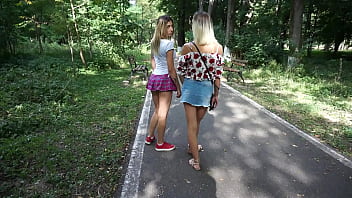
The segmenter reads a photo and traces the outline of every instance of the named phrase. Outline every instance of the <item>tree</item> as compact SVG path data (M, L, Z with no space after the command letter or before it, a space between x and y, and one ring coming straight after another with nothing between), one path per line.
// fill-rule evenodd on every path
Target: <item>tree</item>
M80 54L79 52L81 60L84 65L87 66L84 55L84 53L81 42L81 38L78 24L77 20L76 20L75 7L73 3L73 0L70 0L71 10L72 17L73 21L76 34L78 42L79 48ZM84 5L83 3L82 6Z
M202 11L203 11L203 0L199 0L199 9L197 10Z
M176 1L160 0L158 3L157 8L161 11L163 11L174 19L174 26L176 27L177 35L177 44L180 48L185 43L186 37L186 32L191 29L190 21L195 11L199 10L199 1L191 0L193 1L180 0Z
M235 0L228 0L227 15L226 32L225 45L228 45L229 40L231 35L232 35L234 28L234 16L233 18L235 5Z
M225 40L225 51L224 53L225 57L230 56L231 56L231 53L227 46L229 45L229 41L232 34L233 34L234 26L234 19L233 17L235 4L235 0L228 0L227 13L226 33Z
M212 13L215 2L215 0L209 0L208 11L208 13L211 17L212 15Z
M16 24L19 24L21 21L20 16L23 10L21 6L17 5L11 0L2 0L0 4L0 57L8 57L9 54L15 54L15 49L19 32L18 27L17 29Z
M302 29L302 19L304 7L304 3L303 0L292 0L292 4L290 18L290 41L291 41L290 45L290 49L291 53L300 51L302 47L302 39L301 35Z
M310 58L313 45L313 35L315 24L313 28L312 25L312 16L314 7L313 6L313 1L311 0L308 3L308 8L306 16L306 23L305 34L307 41L307 56Z
M330 48L331 44L334 44L333 50L336 52L338 51L340 45L343 41L347 41L351 40L352 34L352 14L350 10L352 9L352 4L347 0L337 0L333 1L325 0L318 1L314 1L314 5L316 9L314 14L316 18L315 35L316 35L315 39L317 42L325 44L327 50Z

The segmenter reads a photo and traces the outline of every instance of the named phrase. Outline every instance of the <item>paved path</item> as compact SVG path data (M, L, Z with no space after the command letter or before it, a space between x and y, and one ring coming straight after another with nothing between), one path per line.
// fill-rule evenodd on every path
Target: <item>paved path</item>
M242 95L223 83L219 98L220 103L217 109L207 114L202 122L199 139L204 148L204 152L200 152L202 171L198 172L193 170L188 164L190 157L186 151L187 147L186 124L183 107L174 96L167 124L166 140L176 145L176 150L169 152L156 152L153 145L144 145L144 141L150 116L153 109L150 93L147 94L125 179L121 190L117 197L127 198L134 197L145 198L149 197L178 198L272 198L300 197L309 198L352 198L352 162L348 159L325 146L259 105Z

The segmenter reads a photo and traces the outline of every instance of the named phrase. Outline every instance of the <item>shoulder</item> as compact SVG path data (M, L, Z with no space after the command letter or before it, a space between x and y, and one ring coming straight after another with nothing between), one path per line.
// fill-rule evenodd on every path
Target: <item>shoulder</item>
M166 44L174 44L174 40L172 38L171 40L167 39L162 39L160 40Z
M164 39L160 39L160 43L163 45L173 45L174 44L174 40Z
M170 50L174 48L174 42L173 40L163 39L161 41L161 47L166 50L168 50L166 51Z
M192 49L192 45L189 41L189 43L185 43L182 48L181 53L183 55L187 54L188 53L194 51Z
M216 44L217 53L220 55L224 54L223 53L223 46L221 44L217 43Z

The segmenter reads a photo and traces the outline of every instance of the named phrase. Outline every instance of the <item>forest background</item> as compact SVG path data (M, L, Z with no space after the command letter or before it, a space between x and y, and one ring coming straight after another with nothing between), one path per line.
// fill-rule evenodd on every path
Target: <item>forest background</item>
M352 5L349 0L180 0L141 0L137 1L119 0L1 0L0 5L0 149L0 197L111 197L119 188L127 153L133 136L145 95L145 81L137 76L130 76L131 69L126 57L135 56L140 63L149 65L149 42L152 36L156 18L163 14L171 15L175 20L175 49L192 40L190 20L195 11L204 10L211 14L217 38L232 58L248 60L249 68L242 68L246 83L241 83L235 74L225 73L228 84L339 152L350 158L352 154L352 54L351 50L352 20Z

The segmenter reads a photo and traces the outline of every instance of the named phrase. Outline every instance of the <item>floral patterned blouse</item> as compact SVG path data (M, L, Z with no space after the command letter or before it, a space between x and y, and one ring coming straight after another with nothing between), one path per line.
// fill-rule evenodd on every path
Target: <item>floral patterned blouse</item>
M209 80L217 78L221 78L221 76L223 72L223 67L224 61L221 55L220 55L216 53L204 53L202 54L202 58L207 65L209 72L208 74L208 72L206 67L201 59L200 54L197 52L190 52L186 54L179 57L177 69L177 73L182 76L190 79L202 81L203 80ZM209 78L209 73L210 73L211 77Z

